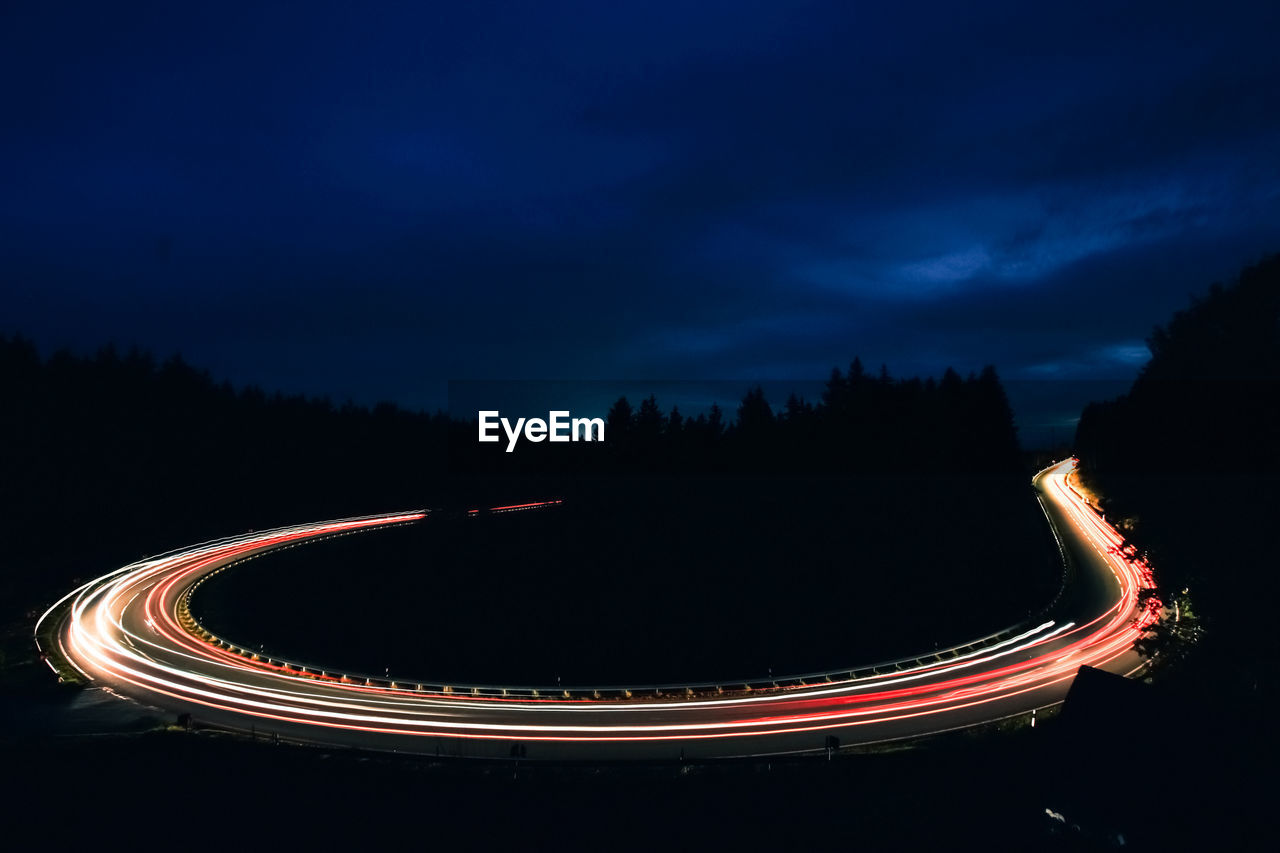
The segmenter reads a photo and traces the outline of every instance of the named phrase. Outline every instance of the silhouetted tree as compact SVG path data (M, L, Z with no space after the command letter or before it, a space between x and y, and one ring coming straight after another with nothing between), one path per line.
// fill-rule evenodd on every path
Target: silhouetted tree
M1092 402L1083 412L1074 438L1082 476L1101 495L1107 515L1121 524L1129 541L1150 557L1161 597L1168 602L1186 591L1205 626L1205 647L1189 661L1204 693L1243 697L1268 705L1280 692L1280 671L1274 629L1257 618L1259 603L1275 601L1280 592L1280 583L1268 557L1275 552L1272 531L1280 506L1272 480L1280 471L1280 258L1280 254L1244 270L1231 286L1214 285L1147 338L1151 357L1127 393L1113 400ZM1154 649L1169 639L1164 628L1155 630L1146 644Z
M622 444L627 442L631 437L635 423L634 413L630 404L626 397L622 395L612 406L606 416L606 438Z
M668 436L677 437L681 434L685 420L679 411L678 406L674 406L668 416L664 430Z

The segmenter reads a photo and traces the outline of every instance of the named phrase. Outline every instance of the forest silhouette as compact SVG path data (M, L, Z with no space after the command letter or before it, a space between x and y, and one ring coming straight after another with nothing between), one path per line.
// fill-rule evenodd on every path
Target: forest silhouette
M1075 441L1085 480L1103 496L1102 507L1153 564L1162 597L1168 602L1183 596L1199 620L1202 636L1194 650L1165 636L1158 644L1168 657L1184 657L1194 674L1183 681L1189 685L1202 679L1231 694L1237 713L1252 707L1258 714L1280 689L1280 644L1266 614L1279 594L1274 526L1280 507L1280 255L1245 269L1231 285L1216 284L1147 338L1152 357L1125 396L1091 404L1082 414Z
M450 422L449 460L452 469L464 473L717 474L864 474L977 473L1001 475L1023 470L1013 414L994 366L963 378L949 367L940 379L893 379L884 367L873 377L856 357L846 372L834 367L817 402L792 393L776 412L759 385L748 387L732 416L715 403L693 417L674 407L667 412L653 393L635 404L625 396L618 398L606 415L604 448L587 443L521 443L515 452L506 453L506 441L483 445L476 440L476 422L457 419Z
M59 351L44 359L30 340L0 339L0 382L10 403L0 424L5 456L6 591L31 611L82 580L146 555L213 537L288 523L417 507L447 510L416 540L371 538L354 551L325 544L256 562L253 571L225 573L208 599L230 635L279 644L305 660L324 654L313 614L338 587L361 601L351 633L401 649L405 667L442 637L467 633L433 672L543 679L563 670L595 678L605 666L639 678L714 677L719 663L742 675L770 666L837 667L878 655L913 654L1003 628L1050 601L1061 575L1049 537L1027 486L1011 411L994 368L964 378L950 369L938 380L869 375L856 358L847 370L833 370L817 402L793 396L776 412L759 387L748 388L731 417L715 407L691 417L660 409L655 396L611 407L605 446L526 444L516 453L477 443L474 424L383 404L371 408L231 386L173 356L163 362L140 350L105 347L89 357ZM449 604L432 613L426 634L412 618L402 635L388 627L386 596L405 584L449 587ZM463 535L445 520L465 510L550 497L566 499L559 516L524 520L493 518ZM646 617L647 634L619 630L617 614L681 614L677 633ZM387 653L380 647L356 654L352 664L381 669ZM632 637L589 649L580 640L583 620L597 636ZM349 588L352 560L375 582ZM468 634L479 612L498 629ZM494 585L512 590L506 597L485 596ZM532 630L527 613L550 614ZM539 583L519 566L537 563ZM440 602L428 588L416 600Z
M1280 502L1280 255L1244 269L1233 283L1213 286L1148 337L1151 358L1126 395L1086 407L1075 435L1083 482L1100 496L1103 512L1152 565L1165 616L1139 644L1154 659L1148 710L1136 717L1101 708L1112 736L1073 740L1076 763L1065 781L1083 792L1096 785L1096 766L1122 749L1147 757L1162 771L1146 775L1138 794L1149 806L1148 823L1177 847L1191 833L1215 847L1240 845L1241 826L1261 831L1270 813L1275 762L1274 709L1280 688L1280 650L1271 615L1280 592L1274 531Z

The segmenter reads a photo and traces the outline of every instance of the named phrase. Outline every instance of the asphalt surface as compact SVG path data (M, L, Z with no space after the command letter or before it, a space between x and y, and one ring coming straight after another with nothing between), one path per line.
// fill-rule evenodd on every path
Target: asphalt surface
M1081 664L1130 675L1144 665L1132 646L1142 627L1160 617L1159 601L1139 608L1137 590L1151 585L1149 568L1125 553L1123 540L1065 481L1075 462L1069 458L1040 472L1032 482L1066 560L1068 584L1057 604L1044 614L992 636L920 658L809 675L707 685L530 687L403 682L336 672L261 657L211 636L191 620L184 603L202 578L246 558L299 541L423 519L424 512L347 519L266 531L205 543L126 566L69 594L40 619L37 637L53 625L59 657L96 684L172 715L189 714L202 724L249 731L260 737L427 754L556 759L694 758L822 751L836 738L841 746L915 737L1022 715L1061 702ZM981 595L982 579L974 578L974 595ZM538 509L531 505L497 510Z

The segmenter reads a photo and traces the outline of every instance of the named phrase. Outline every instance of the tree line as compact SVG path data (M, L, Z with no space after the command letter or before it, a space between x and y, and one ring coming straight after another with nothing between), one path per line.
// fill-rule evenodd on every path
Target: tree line
M692 417L661 408L652 394L635 405L620 397L608 413L605 446L524 444L517 453L503 454L501 445L478 445L474 424L384 403L370 407L234 386L174 356L162 360L138 348L103 347L89 356L59 350L44 358L30 339L0 336L0 481L0 535L6 544L5 594L19 595L46 574L119 565L157 551L241 530L322 518L421 507L475 506L562 491L574 473L842 473L1016 471L1020 466L1012 414L993 368L964 378L950 369L938 380L869 375L856 358L847 371L833 370L818 401L792 396L776 410L758 386L747 390L733 414L714 406Z
M884 367L873 377L856 357L846 372L834 367L817 402L793 393L775 410L759 384L747 389L732 416L715 403L695 416L686 416L677 405L666 411L653 393L635 405L625 396L618 398L605 416L605 445L525 443L507 454L505 442L481 445L476 438L476 421L451 423L450 460L455 470L473 472L527 472L569 471L603 473L835 473L1014 472L1022 469L1013 414L995 369L989 366L965 379L949 367L940 379L894 379Z
M1280 261L1280 254L1246 269L1229 285L1215 284L1146 340L1153 356L1127 393L1116 399L1092 403L1083 412L1075 439L1084 480L1103 495L1103 508L1154 566L1161 599L1167 604L1179 602L1179 617L1193 614L1202 631L1188 637L1187 619L1164 622L1150 645L1167 659L1186 658L1188 686L1264 713L1263 705L1280 693L1277 635L1264 615L1280 592L1275 566L1274 526L1280 507ZM1198 638L1193 650L1185 643Z
M88 357L61 350L43 358L31 340L0 336L0 482L0 540L5 541L4 594L17 596L47 573L92 572L168 548L242 530L321 518L422 506L432 472L443 471L446 421L440 416L409 412L389 404L365 407L264 391L255 386L236 389L174 356L161 361L138 348L103 347Z

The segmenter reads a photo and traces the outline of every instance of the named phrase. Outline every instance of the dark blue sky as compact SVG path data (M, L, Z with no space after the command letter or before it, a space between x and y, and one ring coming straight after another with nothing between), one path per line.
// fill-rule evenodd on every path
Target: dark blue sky
M1130 378L1146 357L1143 337L1197 292L1280 247L1280 5L1272 3L964 4L544 2L263 5L11 3L0 18L4 132L0 139L0 331L31 335L45 348L137 342L162 354L176 350L218 376L292 391L440 406L448 378L815 378L856 355L899 376L995 364L1007 380Z

